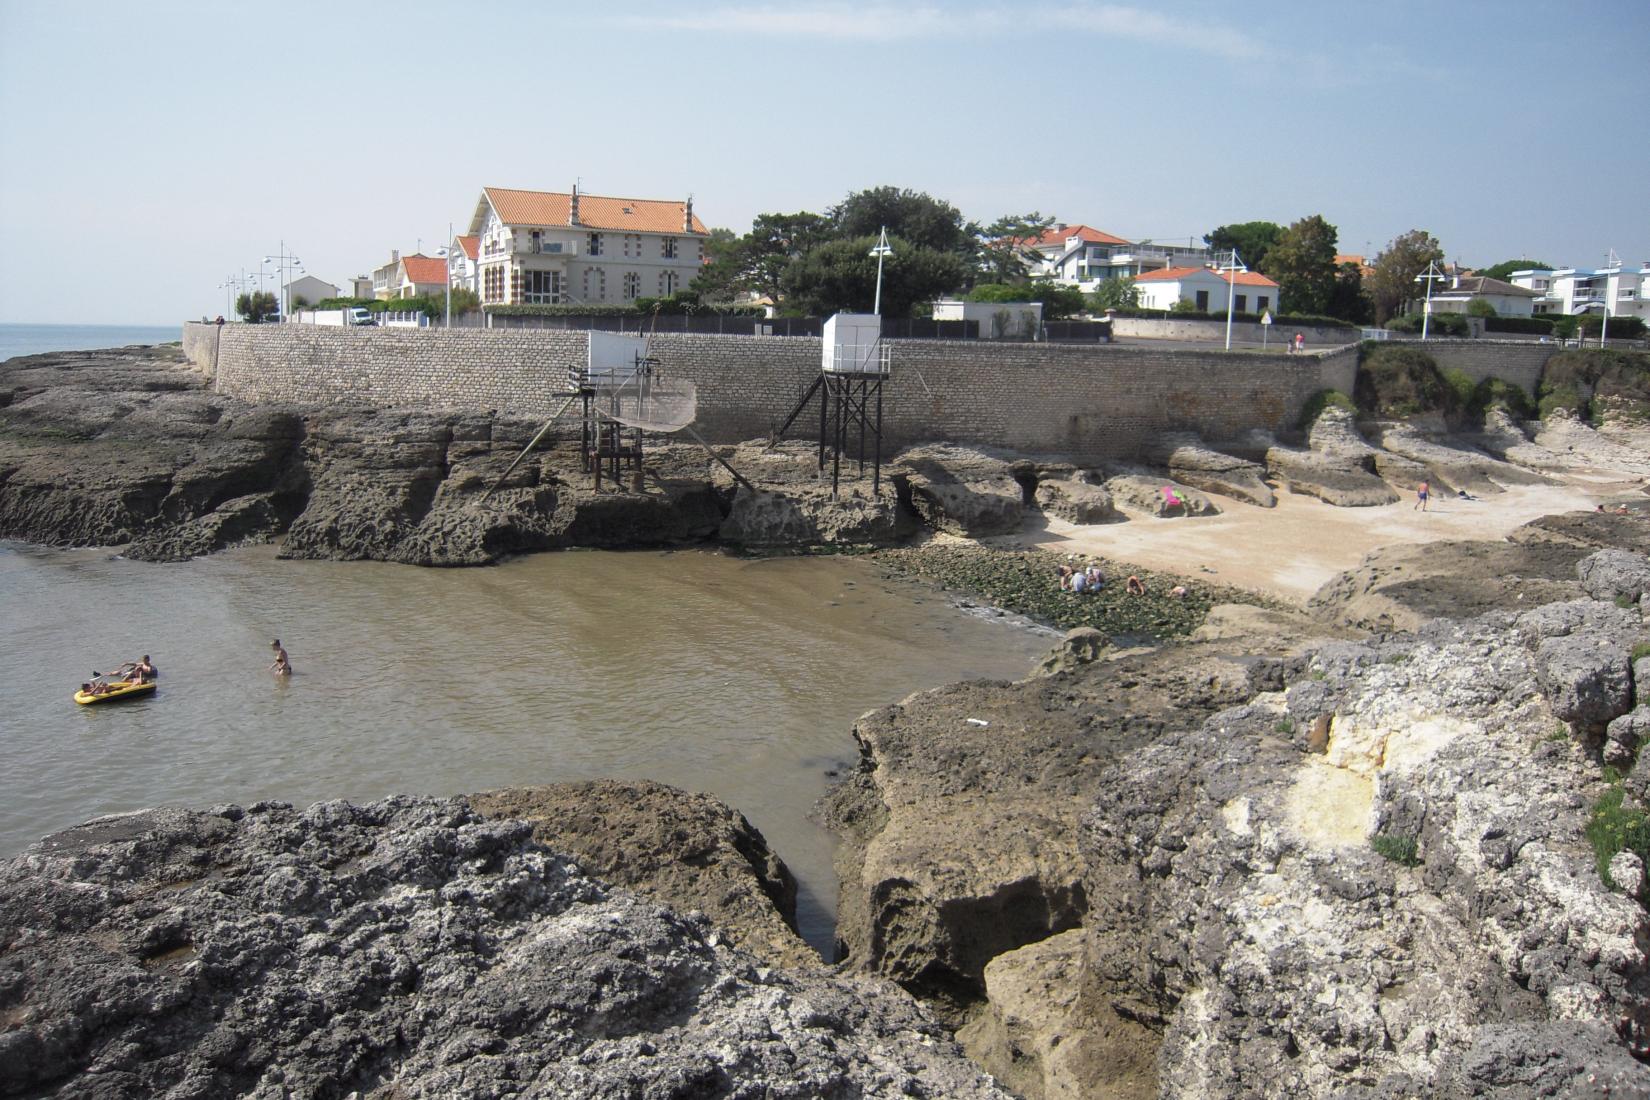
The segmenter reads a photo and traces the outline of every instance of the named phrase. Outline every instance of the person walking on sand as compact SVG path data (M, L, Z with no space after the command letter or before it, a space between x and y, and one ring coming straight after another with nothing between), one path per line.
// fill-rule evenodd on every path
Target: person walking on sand
M292 674L292 669L289 657L278 638L271 642L271 647L275 653L275 659L269 667L270 671L274 672L276 676L288 676Z
M1417 501L1411 510L1419 510L1426 511L1427 509L1430 492L1430 487L1428 482L1424 480L1417 487Z

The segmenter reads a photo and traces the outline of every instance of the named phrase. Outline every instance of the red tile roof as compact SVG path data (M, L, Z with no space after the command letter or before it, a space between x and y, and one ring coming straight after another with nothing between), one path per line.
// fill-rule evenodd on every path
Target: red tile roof
M1256 272L1237 272L1234 278L1230 273L1203 267L1173 267L1160 270L1142 273L1134 279L1138 282L1177 281L1194 274L1205 273L1215 277L1223 282L1231 281L1237 285L1275 287L1279 285L1265 276Z
M580 193L579 198L579 227L587 229L674 234L684 233L685 203L681 201L617 198ZM502 220L508 225L551 226L565 227L569 225L571 194L516 190L488 187L483 191ZM709 235L701 220L693 216L691 233Z
M445 260L439 257L427 257L419 254L402 257L402 265L408 281L415 284L445 284L447 277Z
M479 254L479 236L466 235L455 238L466 256L472 260L477 259Z
M1079 238L1086 243L1124 245L1133 243L1126 240L1084 225L1051 227L1035 238L1031 238L1026 243L1029 248L1046 247L1063 244L1071 238Z

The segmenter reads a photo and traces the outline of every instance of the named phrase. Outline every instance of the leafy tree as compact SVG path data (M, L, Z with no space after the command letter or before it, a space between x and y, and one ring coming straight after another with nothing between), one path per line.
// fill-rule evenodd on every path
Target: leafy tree
M1438 241L1424 230L1413 229L1397 237L1372 261L1368 287L1376 322L1382 324L1400 312L1405 304L1424 295L1424 288L1414 280L1432 263L1442 259L1444 254Z
M1141 300L1141 292L1132 277L1115 277L1104 280L1099 287L1088 296L1088 307L1095 312L1103 312L1113 310L1139 308Z
M888 185L853 193L827 212L835 238L876 237L885 226L891 238L898 236L911 246L970 257L974 250L974 227L967 224L954 206L923 193Z
M1473 296L1466 305L1466 313L1470 316L1484 318L1490 318L1498 315L1494 307L1487 299L1480 296Z
M996 283L1008 283L1024 281L1028 275L1023 243L1037 237L1054 224L1054 219L1034 211L1030 213L1001 217L980 231L979 246L980 267L983 275Z
M877 260L869 254L879 238L874 234L820 244L787 266L780 284L788 305L804 313L823 316L839 311L870 312L876 295ZM890 236L891 255L884 262L881 311L889 317L908 317L916 305L963 288L967 281L970 268L960 256L921 246Z
M466 287L455 287L450 291L451 315L456 317L480 308L480 299L476 292ZM443 297L443 307L445 308L447 300L444 292Z
M1372 304L1364 290L1362 273L1358 265L1353 263L1345 263L1338 266L1331 298L1327 312L1329 316L1355 324L1366 324L1372 316Z
M241 294L236 301L236 313L250 323L259 323L278 315L279 305L275 293L260 291Z
M1217 251L1237 250L1240 260L1252 269L1260 270L1262 262L1284 232L1281 226L1267 221L1252 221L1222 226L1205 235L1204 239L1211 249Z
M1335 262L1338 234L1336 228L1319 215L1311 215L1293 223L1280 234L1259 265L1261 270L1279 284L1280 307L1295 313L1326 314L1334 297L1337 272Z
M786 268L831 237L829 220L820 215L800 210L791 214L771 213L758 215L749 233L735 240L716 243L712 251L713 261L708 270L695 279L694 286L706 300L733 296L734 292L745 291L781 305L784 295L782 283Z
M968 300L978 302L1038 302L1043 304L1043 320L1063 320L1083 311L1086 304L1085 297L1078 289L1050 280L1036 280L1028 283L1014 284L977 284L967 295Z
M1540 260L1520 259L1505 261L1487 268L1480 270L1475 274L1482 276L1507 281L1512 273L1516 271L1530 269L1541 269L1554 270L1555 266Z

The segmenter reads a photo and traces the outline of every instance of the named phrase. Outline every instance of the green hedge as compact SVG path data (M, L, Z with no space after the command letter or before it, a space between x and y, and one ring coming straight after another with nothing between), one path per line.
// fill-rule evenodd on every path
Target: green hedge
M1171 310L1136 308L1123 308L1110 311L1114 316L1147 319L1170 320L1216 320L1224 322L1227 318L1225 311L1200 311L1193 309L1179 309ZM1359 327L1344 320L1321 315L1298 315L1273 313L1273 327L1309 327L1353 329ZM1231 316L1233 322L1259 323L1261 315L1253 312L1233 312Z
M1553 319L1546 317L1515 317L1498 316L1485 319L1485 332L1497 332L1550 335L1554 326Z
M1430 336L1455 337L1469 337L1471 333L1471 325L1466 315L1450 313L1433 313L1425 331ZM1410 315L1393 319L1385 325L1389 331L1412 334L1422 333L1424 318L1420 315Z
M1636 339L1645 335L1646 327L1643 318L1636 316L1610 316L1608 328L1608 339ZM1581 316L1579 320L1580 330L1583 335L1590 337L1598 337L1603 326L1603 315L1590 313Z

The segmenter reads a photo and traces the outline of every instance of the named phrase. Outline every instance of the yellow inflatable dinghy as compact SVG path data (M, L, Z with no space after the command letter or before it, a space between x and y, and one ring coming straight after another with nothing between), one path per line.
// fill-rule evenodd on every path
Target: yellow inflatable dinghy
M142 682L136 681L114 681L109 684L107 692L93 693L78 690L74 695L74 701L81 705L90 705L137 697L152 693L157 686L155 681Z

